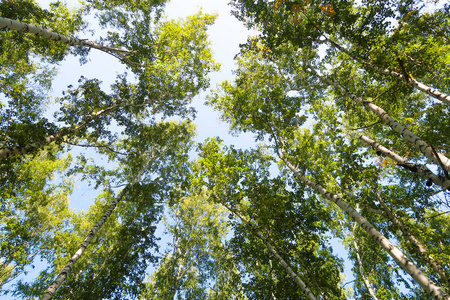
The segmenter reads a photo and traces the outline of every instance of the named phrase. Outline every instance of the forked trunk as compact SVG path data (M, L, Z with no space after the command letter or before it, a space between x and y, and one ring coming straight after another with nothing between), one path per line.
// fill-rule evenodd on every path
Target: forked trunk
M375 141L366 136L361 134L358 138L370 146L378 152L378 151L385 156L389 157L395 161L398 165L404 168L417 174L424 179L430 180L437 185L441 186L445 189L450 188L450 180L436 175L430 170L425 166L420 165L411 163L407 161L407 160L396 153L386 148Z

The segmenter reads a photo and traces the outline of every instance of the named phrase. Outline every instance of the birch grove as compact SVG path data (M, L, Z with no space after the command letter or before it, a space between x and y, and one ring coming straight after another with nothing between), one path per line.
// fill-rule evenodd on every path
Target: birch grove
M31 299L307 299L312 300L373 299L425 299L450 300L450 105L450 45L450 7L444 0L435 2L399 0L385 1L323 0L233 0L229 3L232 15L252 32L234 55L235 70L209 91L211 73L218 71L221 55L214 59L210 36L218 36L214 22L222 23L222 11L214 15L201 12L174 21L165 16L165 0L91 0L71 8L60 2L50 2L45 9L36 0L17 0L0 2L0 296ZM59 67L67 58L78 57L83 68L89 69L91 48L117 58L122 68L109 78L69 78L73 83L67 87L55 87ZM203 101L220 115L233 135L250 134L255 138L246 149L223 136L198 139L195 115ZM95 39L80 39L95 31Z
M347 220L355 220L392 258L402 268L423 288L424 294L437 299L448 299L445 273L433 259L425 258L425 249L416 246L427 242L425 237L420 241L405 233L396 234L399 219L388 217L377 219L372 215L382 204L374 190L381 190L392 197L385 205L401 212L404 219L417 220L411 214L419 205L407 193L422 194L426 202L437 194L435 205L426 206L433 211L445 213L448 178L448 139L442 134L448 130L448 123L434 129L437 139L430 138L431 128L420 127L418 107L427 107L424 118L445 119L448 112L445 102L447 85L438 83L441 92L429 87L434 84L422 69L411 66L411 60L428 51L418 52L416 48L405 48L405 54L386 55L387 48L404 47L426 42L421 38L407 40L397 34L400 30L411 37L420 26L411 19L432 21L442 17L445 10L421 14L409 7L401 12L389 4L365 8L349 1L324 4L317 1L302 1L293 4L283 1L251 3L245 0L235 0L233 4L238 18L261 30L261 35L249 38L238 57L238 68L234 82L225 81L209 100L235 132L253 132L258 139L268 141L274 152L282 163L294 174L297 179L311 188L311 195L319 195L334 202L348 215ZM361 294L367 293L379 299L387 285L381 275L369 286L364 270L357 272L361 284L357 287ZM414 246L408 247L409 254L402 253L368 222L368 218L387 233ZM389 32L387 16L398 13L403 23ZM419 72L431 85L413 91L403 84L417 87ZM339 194L350 195L348 201L360 207L367 219L340 199ZM345 234L330 224L330 229L337 237ZM392 298L397 298L400 292L392 286ZM437 72L443 76L446 66L440 65ZM427 137L420 139L414 130L418 130ZM436 47L445 42L436 37ZM395 63L395 72L382 71L394 69L388 62ZM435 103L429 96L444 101ZM352 256L357 265L360 257ZM347 218L336 212L336 218ZM373 151L362 150L362 145ZM382 266L372 265L380 271ZM406 123L415 129L410 128L400 123ZM371 236L375 231L380 237ZM411 76L411 82L405 76Z

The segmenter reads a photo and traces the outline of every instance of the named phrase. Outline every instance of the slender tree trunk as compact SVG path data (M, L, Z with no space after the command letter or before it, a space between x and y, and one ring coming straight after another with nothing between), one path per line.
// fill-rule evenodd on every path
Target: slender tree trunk
M79 248L59 274L53 283L50 285L41 298L41 300L48 300L52 299L56 291L62 284L66 279L73 269L75 264L89 245L92 240L107 220L123 197L124 197L126 189L132 186L137 183L142 175L149 164L152 158L150 157L147 162L140 171L133 179L119 194L112 202L107 210L99 220L93 227L89 232L85 239Z
M335 81L327 78L318 74L316 70L309 64L311 71L323 82L334 86L340 90L345 95L355 102L378 115L383 122L389 126L395 131L399 133L408 141L414 145L427 157L441 167L445 172L450 172L450 159L438 152L431 146L421 139L407 128L402 125L391 117L385 110L369 101L355 95Z
M385 237L377 230L361 215L336 194L332 194L320 185L310 180L299 172L297 168L293 165L280 153L278 153L279 157L283 160L287 167L294 173L297 178L320 194L325 198L333 202L337 205L349 216L354 220L373 238L375 242L382 246L385 251L395 260L397 264L413 278L429 295L438 300L448 300L450 299L449 295L433 282L410 260L396 247Z
M362 134L358 138L372 147L375 150L380 152L385 156L389 157L395 161L398 165L406 169L415 173L421 177L430 180L434 183L446 189L450 187L450 180L436 175L430 170L425 166L414 164L409 162L404 158L400 156L394 152L386 148L375 141L366 136Z
M362 63L363 65L376 72L396 78L409 85L447 104L450 104L450 95L440 92L416 80L407 74L401 74L397 72L391 70L380 68L368 61L366 61L354 55L349 51L337 43L330 39L324 35L326 41L336 48L342 52L346 54L356 61Z
M53 142L61 139L68 135L68 134L73 133L81 129L86 126L89 122L106 113L119 107L121 105L113 105L113 106L87 116L85 120L84 120L74 127L70 128L63 128L53 135L47 137L42 141L37 143L33 143L28 145L24 147L6 148L0 148L0 159L6 158L19 155L23 155L31 153L39 149L41 149Z
M182 267L182 263L178 266L178 270L176 270L177 268L177 264L178 260L182 258L180 247L180 239L181 239L179 235L180 231L180 221L178 218L176 221L176 232L173 238L174 242L173 243L174 247L173 252L173 263L172 270L173 274L171 277L173 282L170 286L169 295L168 299L172 300L175 299L176 294L178 289L179 282L178 278L181 272L180 267Z
M241 214L237 211L232 209L229 205L221 201L219 202L230 211L236 215L245 223L250 227L254 229L254 233L255 233L257 237L261 239L267 248L283 267L291 277L294 281L306 295L308 300L317 300L313 294L306 285L290 267L286 261L281 257L271 244L258 229L255 228L253 223L248 220ZM214 196L219 199L215 194Z
M354 235L353 236L353 243L355 250L356 257L358 262L360 274L367 289L369 293L373 300L378 300L378 297L377 299L376 294L372 287L372 286L368 279L365 275L363 267L363 262L361 257L360 254L359 248L356 242ZM355 229L354 227L353 232Z
M74 265L81 256L92 240L107 220L114 210L117 205L122 199L124 195L123 189L109 207L107 211L103 215L100 219L89 232L89 233L77 251L68 262L52 284L48 288L45 292L41 299L42 300L48 300L52 299L56 291L62 284L66 279L73 269Z
M112 52L118 54L129 54L134 53L134 51L106 46L90 41L71 37L67 37L54 32L48 30L40 26L24 23L19 21L6 18L0 16L0 29L6 28L22 32L35 34L56 41L70 45L74 46L75 45L88 47L97 49L106 52Z
M434 271L438 273L440 278L448 285L450 283L448 274L447 274L445 269L433 258L428 254L426 249L416 238L403 224L395 215L389 208L383 200L381 196L378 191L376 191L377 197L380 202L384 208L384 210L391 222L397 226L397 227L402 233L411 243L417 250L419 255L432 267Z
M378 300L378 298L376 296L376 294L371 285L367 277L365 276L362 263L363 263L359 253L359 249L355 240L353 242L355 249L357 259L359 266L360 273L364 283L369 293L373 300Z

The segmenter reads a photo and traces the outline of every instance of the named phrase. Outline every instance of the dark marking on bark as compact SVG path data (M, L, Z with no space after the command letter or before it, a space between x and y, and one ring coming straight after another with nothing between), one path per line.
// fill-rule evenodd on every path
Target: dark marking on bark
M450 179L449 173L446 170L444 165L439 156L437 152L433 146L430 146L430 147L440 166L443 170L446 179Z
M418 168L419 166L413 164L407 163L403 164L401 163L397 163L397 165L402 167L408 170L416 173L418 170Z
M397 58L397 63L398 61L401 70L404 76L405 81L408 82L412 79L411 78L406 71L405 67L404 66L403 61L399 58Z

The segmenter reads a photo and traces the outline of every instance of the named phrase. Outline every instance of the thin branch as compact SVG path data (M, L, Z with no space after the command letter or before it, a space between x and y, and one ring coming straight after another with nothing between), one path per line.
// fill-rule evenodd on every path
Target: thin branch
M425 218L430 219L431 219L442 215L450 213L450 211L445 211L447 212L442 212L432 216L428 217Z
M419 255L432 267L434 271L438 273L440 278L447 284L449 283L449 277L445 268L438 263L434 258L429 255L427 249L420 242L401 221L389 208L382 198L378 190L375 190L377 197L379 201L382 205L388 217L391 221L401 232L416 249Z
M99 145L93 144L95 145L89 144L81 144L75 143L68 141L63 141L63 143L68 144L74 146L82 147L87 148L105 148L110 151L117 154L126 156L129 154L121 152L115 150L109 146L105 145Z
M374 123L369 125L359 127L355 128L350 128L349 130L355 131L363 129L366 129L381 123L383 123L382 121L378 121Z

